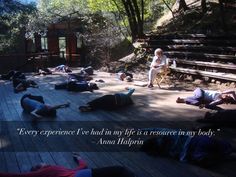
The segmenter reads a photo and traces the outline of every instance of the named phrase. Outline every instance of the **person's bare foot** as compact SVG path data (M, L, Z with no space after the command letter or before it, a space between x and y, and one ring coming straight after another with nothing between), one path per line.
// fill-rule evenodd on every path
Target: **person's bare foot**
M129 87L125 87L125 90L131 90L133 88Z
M66 107L70 107L70 103L71 104L69 100L68 99L64 106L66 109Z
M40 164L33 166L30 171L36 171L48 165L45 163L40 163Z
M150 88L154 87L153 84L148 84L148 88Z
M185 100L182 98L178 97L176 101L176 103L185 103Z
M87 106L80 106L79 109L81 112L88 112L92 111L92 108L90 106L86 105Z
M79 163L79 162L82 158L78 152L73 152L73 159L77 162L75 163Z

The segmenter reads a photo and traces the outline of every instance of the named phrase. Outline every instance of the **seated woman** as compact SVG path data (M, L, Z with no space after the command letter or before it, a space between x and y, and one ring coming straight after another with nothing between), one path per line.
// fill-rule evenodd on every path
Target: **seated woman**
M78 165L78 167L74 169L69 169L62 166L51 165L41 164L36 166L31 169L31 172L25 173L1 173L0 171L0 177L135 177L134 173L132 172L128 169L124 167L120 166L113 166L101 168L93 168L91 169L87 168L87 165L78 154L74 154L74 159Z
M182 98L178 97L176 101L178 103L184 103L192 105L199 106L199 108L203 108L204 107L210 109L222 109L217 106L217 105L224 104L224 103L229 104L229 103L234 104L236 103L236 96L235 91L223 91L223 92L208 90L204 90L200 88L196 88L193 93L194 95L190 97L184 98Z
M153 60L150 66L149 75L148 79L149 79L148 83L148 87L150 88L154 87L153 86L154 79L155 79L157 74L161 72L161 68L162 70L165 66L166 68L167 62L167 58L163 53L162 49L159 48L155 50Z
M36 96L29 94L27 94L22 97L20 102L22 107L24 111L38 118L45 117L43 116L51 117L55 117L56 115L56 110L60 108L64 108L69 106L71 104L69 103L61 104L53 106L49 105L46 105L42 96Z
M23 73L19 72L17 72L12 76L12 80L15 94L16 93L18 93L18 92L27 90L27 88L31 87L36 88L38 87L37 83L32 80L28 79L26 79L26 77Z
M207 136L193 136L195 137L180 135L165 135L160 136L146 140L140 150L152 155L158 155L162 156L171 157L183 162L188 162L196 164L202 166L209 166L222 160L226 159L233 153L233 149L230 143L227 142L227 141L215 139L215 138Z
M95 99L87 103L88 104L84 106L80 106L79 109L82 112L92 111L97 109L112 110L122 107L124 107L133 104L133 102L131 98L131 96L135 90L136 89L130 88L126 88L128 91L128 93L117 93L113 95L105 95L101 97Z

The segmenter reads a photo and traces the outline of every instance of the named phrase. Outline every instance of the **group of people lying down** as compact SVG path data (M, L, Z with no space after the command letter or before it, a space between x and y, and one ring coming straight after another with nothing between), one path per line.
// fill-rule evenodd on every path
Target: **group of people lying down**
M39 72L34 74L35 75L49 75L55 73L72 73L72 69L69 66L65 65L61 64L63 65L59 65L53 68L41 68L37 71ZM93 75L93 68L91 66L87 66L89 67L83 68L81 69L81 73L86 74L84 73L91 75Z
M27 88L31 87L36 88L38 87L37 83L34 81L30 79L27 79L24 73L20 72L21 71L17 71L11 70L13 71L10 71L6 74L1 75L1 79L4 80L12 80L14 91L16 93L27 90Z
M204 107L210 109L218 110L222 109L217 105L224 104L236 104L236 96L235 91L224 91L222 92L210 90L204 90L200 88L196 88L194 91L192 96L186 98L182 98L178 97L176 101L178 103L184 103L201 107L202 108ZM120 107L124 107L133 104L131 97L135 89L128 88L128 93L117 93L113 95L105 95L99 98L90 101L85 105L80 106L79 109L82 112L92 111L97 109L112 110ZM56 84L55 87L56 90L63 89L70 91L82 92L85 91L91 91L99 89L96 83L89 81L92 79L90 76L93 72L93 67L88 67L81 70L81 72L76 74L72 73L68 73L68 79L64 82ZM46 105L47 109L45 108L45 104L41 100L33 99L35 98L32 94L31 96L27 95L22 97L22 100L27 99L25 100L31 99L23 104L29 105L30 109L26 109L26 106L22 106L25 111L39 117L42 116L56 116L56 109L61 108L61 106L52 106ZM13 85L15 93L26 90L29 87L33 87L37 88L39 86L33 80L27 79L25 75L18 71L11 71L5 75L1 75L1 79L8 80L12 80ZM57 67L56 66L55 70L67 71L69 68L64 65L61 65ZM157 56L163 51L156 50ZM54 113L51 113L53 109ZM230 111L233 113L235 111ZM43 111L40 110L43 109Z
M82 112L86 112L95 110L100 109L108 110L112 110L123 107L133 104L133 102L131 98L131 96L135 90L136 89L129 88L125 88L129 91L126 93L118 93L111 95L105 95L101 97L95 99L89 102L85 105L84 106L80 106L79 109ZM62 108L68 107L71 103L66 103L58 105L46 105L42 96L37 96L29 94L25 94L21 99L21 106L25 112L30 114L38 118L45 117L55 117L56 115L56 110Z
M69 169L62 166L40 164L34 167L32 167L31 171L26 173L1 173L0 171L0 177L135 177L135 174L125 167L121 166L112 166L100 168L88 168L86 163L79 155L79 154L74 153L74 159L78 165L78 167L74 169Z
M81 69L80 73L74 74L71 73L72 71L68 66L64 65L60 65L56 67L51 69L47 68L43 69L39 69L39 72L33 75L45 75L52 74L56 72L68 73L68 78L66 82L60 83L55 85L55 89L66 89L69 91L76 91L80 92L85 91L92 91L98 89L97 84L95 83L87 82L93 78L89 76L93 74L93 68L90 66L86 68ZM30 79L26 78L25 74L19 71L14 70L10 70L7 74L2 74L0 77L1 80L12 80L14 91L16 93L27 90L28 87L38 88L38 86L36 82Z
M211 109L219 110L222 109L216 105L225 103L228 104L230 103L235 105L236 101L236 95L234 91L226 91L220 92L218 91L204 90L200 88L196 88L193 96L185 98L178 97L176 101L178 103L184 103L193 105L198 106L201 108L205 107ZM121 107L125 107L134 104L131 97L135 90L136 89L130 88L125 88L129 91L126 93L118 93L111 95L105 95L88 102L87 104L79 107L80 112L86 112L95 110L99 109L108 110L113 110ZM71 81L58 85L56 85L56 89L60 89L65 88L69 90L77 90L77 91L97 89L97 85L90 85L86 82L81 82L77 83L77 81ZM35 112L42 116L39 110L41 110L43 106L43 102L39 100L36 100L33 98L38 96L23 96L22 99L23 101L25 98L33 100L32 103L29 101L25 103L31 106L31 110L36 116ZM56 106L57 109L61 107ZM49 112L48 115L52 115ZM24 110L26 109L22 106ZM52 107L55 109L53 105ZM44 110L45 112L45 107Z

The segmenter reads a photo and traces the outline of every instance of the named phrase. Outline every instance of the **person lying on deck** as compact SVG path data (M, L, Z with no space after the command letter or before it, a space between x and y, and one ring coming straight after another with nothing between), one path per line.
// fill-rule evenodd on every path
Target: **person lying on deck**
M210 109L222 109L216 105L225 104L235 104L236 102L236 96L235 91L222 91L224 92L209 90L204 90L200 88L196 88L193 93L193 96L185 98L182 98L178 97L176 101L178 103L184 103L192 105L199 106L199 108L203 108L204 107Z
M14 70L9 71L8 73L4 74L3 73L0 77L1 80L11 80L13 76L17 73L21 73L21 72Z
M97 90L99 89L96 83L89 82L83 81L84 82L73 81L70 81L66 82L58 84L55 85L55 89L57 90L61 89L65 89L69 91L80 92L88 91L93 92L93 90Z
M117 73L117 76L119 80L124 81L124 80L128 82L132 82L133 80L133 74L127 72L123 72L121 71Z
M207 123L208 123L207 127L212 128L228 127L235 128L236 126L236 110L234 109L228 109L226 110L220 110L216 111L206 112L204 117L203 119L199 119L198 122Z
M39 75L51 75L53 73L51 69L47 68L40 68L37 73L34 74L34 76Z
M88 104L84 106L80 106L79 109L82 112L92 111L98 109L108 110L112 110L123 107L133 104L133 102L131 98L131 96L135 90L136 89L130 88L126 88L128 91L128 93L117 93L113 95L105 95L101 97L95 99L87 103Z
M73 71L66 65L60 65L56 67L51 70L51 71L56 72L70 73Z
M85 68L82 68L80 72L82 74L94 75L92 74L94 74L94 70L93 67L89 66Z
M236 157L232 155L235 154L235 151L229 142L211 137L207 136L193 136L193 137L185 135L180 135L161 135L154 138L149 139L145 141L141 148L141 151L145 152L150 155L157 156L162 156L174 158L182 162L187 162L202 166L210 166L220 162L223 160L232 160ZM155 128L157 129L152 129L152 131L163 130L160 128ZM173 129L168 129L171 130Z
M16 93L27 90L27 88L31 87L35 88L39 88L38 87L37 83L32 80L28 79L26 79L26 77L23 73L19 72L16 72L12 77L12 79L14 91Z
M135 177L135 174L125 167L121 166L114 166L99 168L88 168L86 163L78 154L74 154L74 159L78 165L78 167L74 169L64 168L66 167L61 166L51 165L41 164L36 166L31 169L31 172L25 173L4 173L0 172L0 177Z
M35 96L30 94L26 94L20 99L21 106L25 112L26 112L38 118L45 117L55 117L56 115L56 110L60 108L62 108L69 107L70 103L61 104L53 106L45 104L44 100L42 96Z
M148 79L149 79L148 83L148 87L151 88L153 87L154 78L155 79L157 74L160 73L163 68L166 67L167 63L167 57L163 54L163 50L159 48L155 50L154 53L155 57L154 55L153 60L150 66L149 75Z
M91 91L99 89L96 83L88 82L86 81L90 79L91 78L87 75L73 74L69 74L68 80L66 82L60 83L55 85L55 89L59 90L60 89L65 89L69 91L81 92L86 91Z

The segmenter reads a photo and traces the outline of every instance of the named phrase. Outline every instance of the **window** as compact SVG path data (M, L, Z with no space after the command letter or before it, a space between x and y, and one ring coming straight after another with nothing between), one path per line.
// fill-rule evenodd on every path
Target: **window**
M81 48L82 46L82 35L78 32L76 33L77 41L77 48Z
M41 49L44 50L48 50L48 42L47 37L41 37Z
M65 56L66 52L66 38L64 37L59 37L59 43L60 57L64 58L63 57Z

